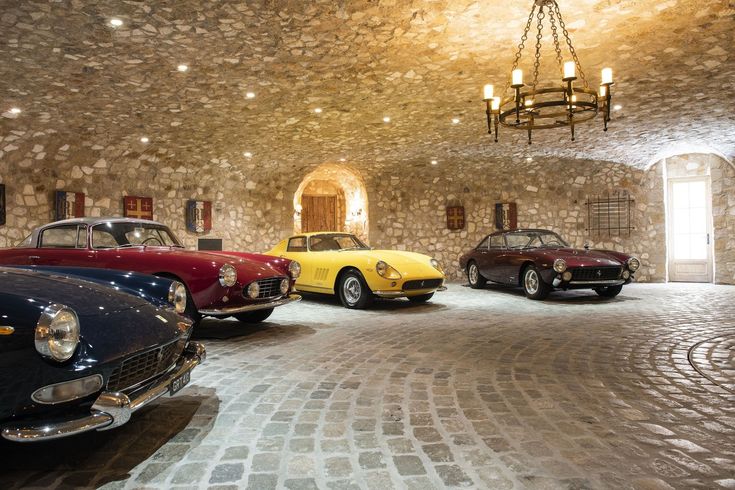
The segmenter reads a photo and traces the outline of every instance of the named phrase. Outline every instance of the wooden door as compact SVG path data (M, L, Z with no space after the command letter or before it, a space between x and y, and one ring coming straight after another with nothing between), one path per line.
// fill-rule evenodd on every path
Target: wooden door
M673 179L669 180L669 221L669 277L671 281L700 282L711 282L713 269L711 193L709 179L702 177L697 178Z
M340 231L337 221L337 196L310 196L304 195L301 202L302 206L302 213L301 217L302 223L302 231L308 233L308 232L331 231Z

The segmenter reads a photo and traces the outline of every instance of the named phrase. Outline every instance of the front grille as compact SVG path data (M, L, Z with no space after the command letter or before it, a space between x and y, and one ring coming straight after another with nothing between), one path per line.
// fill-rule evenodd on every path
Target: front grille
M277 297L282 295L280 288L281 281L286 278L282 277L272 277L274 278L262 279L257 281L259 288L259 292L258 299L268 299ZM248 297L247 293L247 289L245 289L244 294L245 297Z
M619 267L586 267L584 268L577 268L572 270L572 281L597 281L614 280L620 278L623 269Z
M181 353L182 347L177 340L164 346L158 347L132 356L124 360L121 365L115 368L107 383L108 390L113 391L121 391L139 384L164 372L177 360Z
M442 279L427 279L425 280L418 280L406 281L403 285L403 290L408 290L431 289L440 287L443 281Z

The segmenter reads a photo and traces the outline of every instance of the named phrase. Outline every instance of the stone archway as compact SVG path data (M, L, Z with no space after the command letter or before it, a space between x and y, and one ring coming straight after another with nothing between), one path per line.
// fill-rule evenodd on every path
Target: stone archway
M353 233L364 240L368 241L368 202L367 191L363 180L358 171L344 165L330 164L323 164L305 176L294 196L294 233L312 231L342 231Z

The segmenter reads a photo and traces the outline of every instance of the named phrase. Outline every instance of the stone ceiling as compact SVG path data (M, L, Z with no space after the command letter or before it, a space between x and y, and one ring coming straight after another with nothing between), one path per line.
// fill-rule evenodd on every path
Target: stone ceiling
M148 152L189 165L216 165L256 169L299 169L342 159L365 168L428 164L433 158L440 162L483 162L499 156L513 160L544 155L612 161L643 167L656 155L676 144L706 145L732 159L735 154L735 3L731 0L561 0L560 6L590 84L596 88L603 65L615 69L614 102L623 106L614 113L610 131L603 133L599 119L578 128L578 141L571 143L566 129L538 133L528 148L524 133L503 128L500 143L494 144L486 132L481 90L483 83L504 85L531 1L416 0L102 1L0 1L0 135L15 131L54 133L60 144L129 146L132 152ZM552 54L542 57L542 72L557 73ZM110 18L121 18L123 26L112 28ZM176 71L181 62L190 66L187 72ZM20 115L8 112L10 106L22 108ZM147 146L139 141L143 135L151 138Z

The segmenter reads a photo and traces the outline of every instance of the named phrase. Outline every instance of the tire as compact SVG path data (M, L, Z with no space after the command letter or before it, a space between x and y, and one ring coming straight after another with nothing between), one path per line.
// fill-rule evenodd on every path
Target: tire
M421 295L415 296L410 296L409 295L408 300L413 303L424 303L428 301L433 297L434 293L433 292L425 294Z
M341 303L347 308L352 309L364 309L371 305L374 299L372 292L369 288L362 275L357 270L351 270L342 275L338 287L338 292Z
M544 282L538 269L534 265L530 265L524 269L522 279L522 285L527 298L535 300L541 300L547 298L552 288Z
M273 313L274 309L272 308L268 308L249 312L241 313L233 315L237 320L243 323L253 324L263 322Z
M613 298L617 296L622 291L623 285L619 285L617 286L613 286L598 288L594 289L597 294L602 297L607 298Z
M469 284L471 288L476 289L480 289L484 287L487 281L487 279L482 276L477 265L475 261L469 261L467 268L467 275Z

